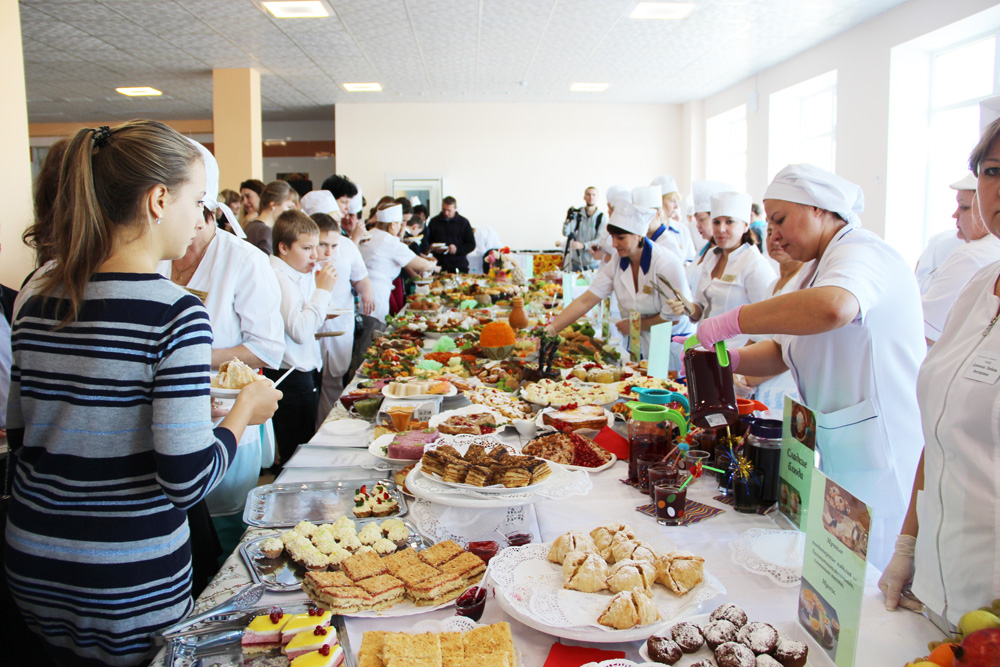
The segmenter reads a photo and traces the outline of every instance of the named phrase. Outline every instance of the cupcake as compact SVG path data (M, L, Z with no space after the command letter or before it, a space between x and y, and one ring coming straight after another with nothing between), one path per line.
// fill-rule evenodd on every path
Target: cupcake
M356 535L362 544L372 546L377 541L383 537L382 530L378 524L373 522L368 524Z
M280 539L275 537L271 537L261 541L260 550L264 557L271 559L279 557L284 549L284 545Z
M306 520L303 520L294 527L294 531L308 538L312 536L317 529L316 525Z
M395 552L397 548L396 543L386 538L379 538L372 546L378 555L387 555Z
M405 525L401 523L398 525L394 525L387 529L386 537L398 546L402 546L410 539L410 532ZM384 525L383 528L385 530Z

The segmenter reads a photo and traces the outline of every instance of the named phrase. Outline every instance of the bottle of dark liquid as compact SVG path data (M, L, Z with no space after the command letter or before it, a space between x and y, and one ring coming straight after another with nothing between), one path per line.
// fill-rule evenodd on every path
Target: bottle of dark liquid
M684 361L689 387L689 398L691 405L691 423L704 428L713 429L733 424L740 418L735 394L732 365L722 366L714 349L710 351L691 347L684 352Z
M761 506L767 507L778 501L778 494L780 482L780 462L782 447L782 422L775 420L769 420L757 419L752 423L747 441L747 456L753 466L761 475Z

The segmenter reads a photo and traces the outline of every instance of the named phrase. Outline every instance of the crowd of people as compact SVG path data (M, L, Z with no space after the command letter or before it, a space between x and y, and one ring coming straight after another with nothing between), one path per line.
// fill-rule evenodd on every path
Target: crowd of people
M359 186L339 174L303 195L285 182L243 181L239 193L219 190L218 166L210 151L159 122L142 120L77 132L52 147L35 186L35 222L24 236L39 264L17 293L1 292L0 370L10 376L4 429L17 466L7 466L11 497L5 534L4 566L15 615L43 639L48 658L56 664L140 665L154 650L152 632L189 614L196 593L215 571L215 558L240 537L243 502L264 468L284 463L316 430L341 393L372 333L404 305L408 277L472 270L500 242L494 229L472 227L450 195L429 219L427 203L385 196L368 210ZM921 284L898 252L860 223L865 198L857 184L811 165L790 165L777 174L762 197L767 233L761 231L761 207L726 183L697 181L686 199L669 175L633 189L615 185L607 191L608 214L598 210L596 187L584 190L585 207L571 209L564 224L567 269L594 271L590 288L546 325L552 336L613 294L621 317L615 326L627 342L637 332L643 355L649 354L651 326L670 321L677 342L694 333L704 347L725 340L744 389L778 409L787 393L823 414L820 469L876 509L868 554L883 574L888 606L926 607L943 628L980 603L984 585L999 597L996 452L1000 331L1000 139L1000 119L987 126L970 159L971 175L955 183L959 245L921 261ZM212 410L209 373L234 357L277 383L251 382L226 412Z

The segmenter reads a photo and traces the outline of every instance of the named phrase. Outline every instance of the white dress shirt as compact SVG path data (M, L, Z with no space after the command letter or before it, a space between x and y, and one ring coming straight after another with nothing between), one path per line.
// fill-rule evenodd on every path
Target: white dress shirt
M321 368L322 362L319 343L315 336L325 321L331 297L330 291L316 287L314 272L301 273L276 256L270 256L270 262L278 281L281 294L280 312L284 324L285 338L285 349L281 364L281 369L294 368L299 371L311 371Z
M373 290L375 309L371 315L383 323L389 311L389 302L393 280L398 277L402 268L411 262L416 256L409 248L396 237L383 230L375 229L371 231L371 239L360 244L359 249L366 265Z

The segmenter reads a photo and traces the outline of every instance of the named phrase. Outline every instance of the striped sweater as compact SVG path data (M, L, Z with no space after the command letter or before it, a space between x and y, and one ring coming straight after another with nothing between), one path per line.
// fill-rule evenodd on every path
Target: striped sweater
M209 389L212 334L208 316L200 301L157 274L103 274L91 278L79 319L57 330L62 301L38 295L35 278L24 288L16 306L12 331L13 362L7 424L12 446L20 445L6 533L9 586L27 622L52 644L109 665L133 665L145 661L152 650L150 633L184 616L191 609L191 554L185 510L199 501L224 474L237 445L231 431L211 427Z

